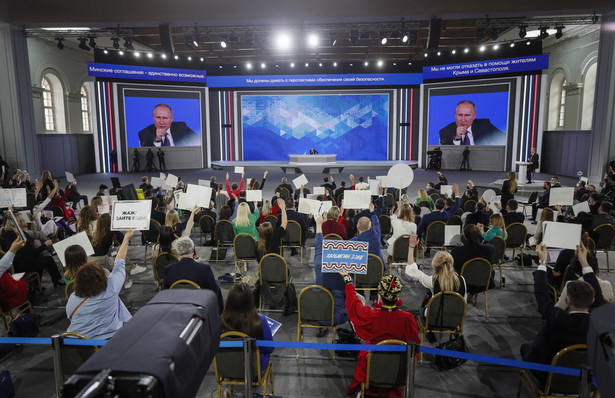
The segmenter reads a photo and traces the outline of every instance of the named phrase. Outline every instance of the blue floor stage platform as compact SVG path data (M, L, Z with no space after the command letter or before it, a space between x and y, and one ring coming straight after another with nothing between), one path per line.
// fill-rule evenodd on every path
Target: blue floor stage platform
M309 163L262 161L212 161L211 166L212 170L230 170L236 167L248 167L252 169L261 169L265 170L279 167L285 174L298 174L311 173L334 174L342 173L345 168L353 170L387 170L392 166L398 163L403 163L408 164L411 168L415 169L419 166L417 161L407 161L392 160L388 161L341 161L317 163Z

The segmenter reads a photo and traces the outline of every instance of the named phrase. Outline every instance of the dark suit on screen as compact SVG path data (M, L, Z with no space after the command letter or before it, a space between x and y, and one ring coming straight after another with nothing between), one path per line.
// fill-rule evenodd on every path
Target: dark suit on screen
M201 145L201 137L187 126L185 122L173 122L171 125L170 132L173 140L174 146L182 146ZM156 138L156 126L152 124L138 132L140 145L142 147L152 147Z
M475 145L506 145L506 134L492 124L489 119L475 119L471 127L471 131ZM456 135L457 125L455 121L442 128L439 133L441 145L454 145L453 141Z

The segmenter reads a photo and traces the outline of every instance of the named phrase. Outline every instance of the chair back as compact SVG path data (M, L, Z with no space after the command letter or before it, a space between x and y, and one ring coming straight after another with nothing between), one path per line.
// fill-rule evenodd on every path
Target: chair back
M506 245L507 248L517 248L522 247L525 245L527 233L527 228L524 224L520 223L511 223L506 229L507 234Z
M270 214L263 219L263 222L269 222L274 230L276 229L277 221L277 216Z
M406 383L407 361L407 354L403 352L370 351L367 356L366 375L365 389L369 389L370 385L383 388L389 388L404 387ZM378 343L378 345L406 345L406 343L400 340L390 339Z
M281 195L283 198L287 198L291 197L290 192L288 189L288 188L280 186L281 187L279 187L281 191Z
M566 347L558 352L552 360L551 365L579 369L583 366L587 366L589 363L586 344L578 344ZM579 379L578 377L559 374L549 373L545 387L545 392L550 395L555 394L560 394L568 396L579 394Z
M323 239L330 240L344 240L341 236L333 233L329 233L331 234L327 234Z
M207 214L204 214L199 218L198 223L202 234L213 233L214 231L215 226L216 222L215 222L214 218Z
M466 311L466 303L463 297L458 293L450 291L436 293L429 301L426 317L426 330L447 331L459 330L459 334L463 331L463 327Z
M528 204L531 204L537 201L538 196L538 192L536 191L532 191L528 199Z
M588 245L587 250L593 253L595 253L597 249L597 246L595 241L590 237L588 237Z
M388 215L383 214L379 216L379 220L381 231L381 235L388 235L392 234L391 219Z
M389 193L388 192L385 196L385 203L388 209L391 210L395 205L395 198L393 194Z
M447 220L447 225L463 225L460 215L453 215L452 217Z
M151 244L156 243L159 237L161 226L159 222L153 219L150 219L149 229L147 231L143 231L143 235L146 242Z
M490 259L493 260L495 264L501 263L504 261L504 257L506 250L506 241L501 237L496 235L493 239L489 242L488 243L494 246L495 250L494 251L494 259Z
M236 235L233 243L233 248L236 261L256 260L257 245L252 235L245 233L241 233Z
M60 345L61 355L61 366L65 379L76 372L78 368L90 358L98 349L98 347L94 346L65 345L63 341ZM61 333L60 338L71 338L88 340L89 338L80 334L71 332Z
M493 270L490 261L480 258L474 258L469 260L462 266L461 275L465 280L468 292L474 294L483 292L488 290L492 275Z
M433 221L427 226L425 241L427 246L430 247L434 246L436 247L444 245L444 238L445 232L444 234L446 224L442 221Z
M231 244L234 240L234 232L232 223L228 220L220 220L215 224L214 231L214 237L217 242L222 243Z
M610 224L602 224L593 229L598 235L596 242L596 249L601 250L610 250L614 240L615 236L615 227Z
M243 347L236 348L219 348L214 359L214 366L216 378L218 383L222 383L223 380L238 381L244 381L245 373L245 357ZM261 382L260 356L259 349L257 346L253 352L253 358L251 359L253 364L253 378L254 382ZM220 341L231 341L242 340L250 336L240 332L231 331L224 333L220 336Z
M292 246L293 245L301 246L303 237L301 227L297 221L293 220L288 220L286 231L284 236L281 240L282 245Z
M310 285L305 288L299 293L298 300L298 313L299 325L308 324L308 325L321 324L321 321L330 322L330 325L323 325L326 326L334 326L334 300L330 291L322 286L316 285Z
M259 271L261 286L263 286L262 282L265 281L276 283L284 282L287 286L288 282L288 265L284 257L274 253L270 253L262 257L259 266Z
M68 300L70 296L74 291L74 280L71 280L70 282L66 284L65 289L65 295L67 299Z
M407 261L408 256L409 242L410 235L405 234L397 237L393 244L393 262L403 262Z
M368 254L367 270L367 274L354 274L354 284L356 289L360 289L377 290L379 284L382 277L384 273L384 265L381 258L373 254Z
M186 279L180 279L173 283L170 287L170 289L200 289L199 285L193 281Z
M435 204L435 202L436 200L440 198L440 194L433 192L435 193L433 193L429 195L432 199Z
M418 204L419 207L430 208L430 203L428 201L424 200L422 202L421 200Z
M51 206L50 208L52 212L54 217L60 217L64 218L65 215L64 212L60 206Z
M471 199L469 200L468 200L464 203L463 208L464 212L472 212L475 210L476 202L476 201Z
M167 252L160 252L153 262L154 264L154 271L155 279L161 287L164 280L165 272L165 267L170 264L174 263L179 262L179 257L171 253Z
M338 194L335 198L337 204L340 205L342 203L343 199L343 190L342 192Z

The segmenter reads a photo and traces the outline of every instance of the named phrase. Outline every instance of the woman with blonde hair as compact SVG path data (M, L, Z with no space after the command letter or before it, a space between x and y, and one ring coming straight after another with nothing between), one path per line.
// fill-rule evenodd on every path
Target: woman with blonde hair
M489 242L495 238L495 236L499 236L506 240L507 234L505 224L503 217L500 213L495 213L490 218L490 224L491 226L487 232L485 232L485 228L483 224L476 224L482 237L486 242Z
M277 217L277 214L279 210L279 207L276 200L273 206L269 200L265 200L263 203L259 219L259 224L262 224L267 216L271 215Z
M260 211L258 210L256 202L254 204L254 212L250 213L250 207L247 203L243 202L238 205L237 210L237 214L235 218L232 222L233 226L234 234L237 235L240 233L248 233L253 236L256 241L258 240L258 232L256 228L256 222L260 216Z
M501 205L504 209L510 199L514 199L514 195L517 191L518 186L516 178L515 172L511 171L507 175L507 179L504 180L501 190Z
M447 291L452 291L458 293L467 301L467 290L464 278L454 271L454 260L450 253L446 251L439 251L434 257L431 264L434 273L431 277L419 269L414 259L414 247L419 244L419 239L417 235L411 235L410 240L407 264L404 272L414 281L418 281L429 290L427 296L423 302L419 315L424 319L426 312L429 299L440 292Z
M77 221L76 226L77 232L85 232L89 237L93 237L96 227L98 217L98 213L93 206L89 205L85 205L80 209L79 213L79 217Z
M172 227L176 235L181 236L183 235L184 229L185 231L190 217L182 222L179 221L179 213L175 210L171 210L167 212L165 219L165 226Z
M400 201L396 211L391 217L391 226L393 231L392 236L387 240L388 246L387 250L390 256L393 256L393 248L395 240L402 235L411 235L415 234L417 230L417 226L414 221L414 215L412 208L409 204L402 204Z
M424 202L428 202L429 204L430 211L433 211L434 207L434 203L432 198L428 195L427 194L426 190L422 188L421 187L418 191L418 196L416 200L415 205L419 205L419 203Z

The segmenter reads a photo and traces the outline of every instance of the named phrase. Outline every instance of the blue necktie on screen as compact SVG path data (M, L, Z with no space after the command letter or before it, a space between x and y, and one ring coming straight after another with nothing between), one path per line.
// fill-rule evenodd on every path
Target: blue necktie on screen
M467 131L464 137L464 140L463 145L470 145L470 141Z
M163 146L171 146L168 136L165 135L164 139L164 143Z

